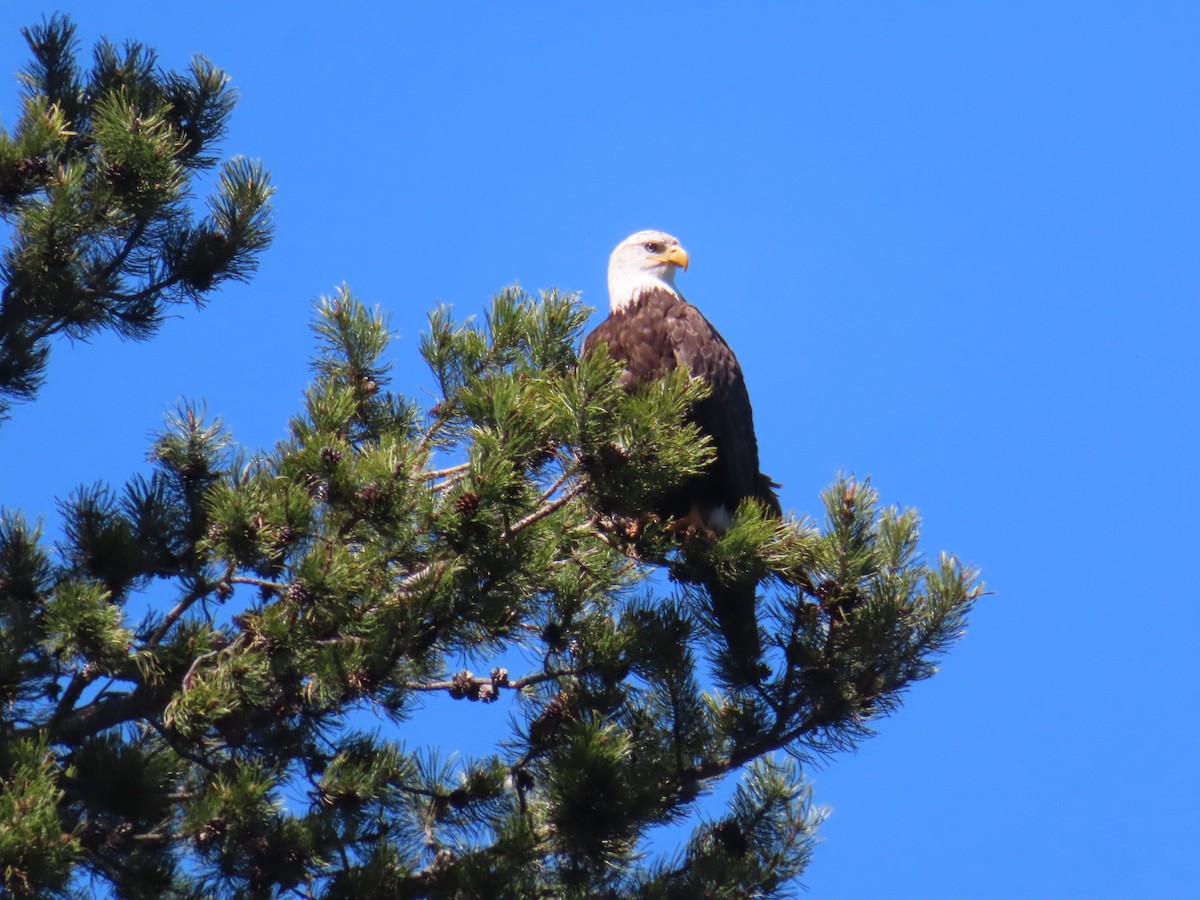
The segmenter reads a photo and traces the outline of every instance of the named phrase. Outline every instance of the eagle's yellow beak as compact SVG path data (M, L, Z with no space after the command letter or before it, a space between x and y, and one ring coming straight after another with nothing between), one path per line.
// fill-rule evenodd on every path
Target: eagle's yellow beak
M687 253L680 245L674 245L659 258L664 262L671 263L682 268L686 272L689 262L689 258Z

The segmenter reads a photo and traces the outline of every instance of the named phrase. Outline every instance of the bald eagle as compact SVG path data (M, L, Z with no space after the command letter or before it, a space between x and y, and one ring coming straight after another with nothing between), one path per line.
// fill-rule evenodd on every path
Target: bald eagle
M772 480L759 471L759 458L751 405L741 369L733 350L699 310L685 300L675 285L676 272L688 267L689 256L676 238L659 231L640 231L623 240L611 254L608 272L611 315L584 339L584 355L605 344L611 357L626 364L621 379L626 385L662 377L680 365L709 386L709 396L693 404L688 418L713 441L716 457L708 469L666 494L656 512L683 526L722 534L728 527L743 500L754 499L774 518L782 515ZM760 655L754 604L756 584L751 580L730 584L710 571L704 579L712 597L714 612L735 656L751 661Z

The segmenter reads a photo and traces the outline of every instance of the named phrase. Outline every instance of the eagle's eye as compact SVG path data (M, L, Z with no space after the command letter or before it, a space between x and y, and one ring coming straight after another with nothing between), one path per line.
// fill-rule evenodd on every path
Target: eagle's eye
M655 254L663 253L664 245L660 243L651 241L652 242L647 242L643 245L645 250L650 253Z

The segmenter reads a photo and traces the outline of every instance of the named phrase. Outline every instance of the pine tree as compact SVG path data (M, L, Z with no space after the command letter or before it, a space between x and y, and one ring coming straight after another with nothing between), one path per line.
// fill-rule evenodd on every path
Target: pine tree
M749 506L715 542L685 547L667 524L637 513L708 460L711 449L684 421L702 386L683 375L625 391L611 360L577 355L587 311L572 294L499 291L480 322L435 310L420 348L440 391L427 409L390 388L386 320L343 289L318 304L313 381L285 436L271 451L247 456L220 423L183 404L152 445L153 471L118 488L78 488L62 505L64 537L52 551L37 528L13 511L0 516L0 685L5 701L0 733L0 878L14 897L108 890L120 896L673 898L779 896L797 884L822 817L800 772L803 762L857 745L956 638L980 589L975 572L947 555L926 563L918 552L919 520L913 511L882 507L870 482L840 478L825 491L823 522L768 518ZM761 580L759 617L766 670L760 683L729 677L736 668L693 567ZM513 716L488 755L467 759L432 745L426 726L455 702L507 705ZM162 297L188 284L171 247L123 238ZM83 263L67 277L20 289L34 308L57 309L63 283L82 289ZM643 853L658 826L692 824L692 836L672 853ZM699 814L697 800L728 774L741 779L724 811ZM91 259L87 229L69 258ZM263 204L237 221L262 224ZM34 191L23 210L54 202Z
M207 215L197 219L187 202L199 176L218 162L212 153L225 133L235 99L224 72L197 56L186 73L160 71L154 51L133 41L119 49L106 39L96 46L91 69L84 73L78 64L74 25L58 16L23 31L34 58L22 74L22 113L11 136L0 128L0 216L12 227L13 240L0 259L0 419L15 401L32 399L45 378L50 338L58 333L80 340L108 328L127 338L143 340L155 334L169 305L189 301L199 306L221 281L247 278L270 239L269 186L259 165L237 158L224 163Z

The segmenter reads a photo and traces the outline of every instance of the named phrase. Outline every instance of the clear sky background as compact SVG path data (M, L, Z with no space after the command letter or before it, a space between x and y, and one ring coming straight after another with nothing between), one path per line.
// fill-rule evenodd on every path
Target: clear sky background
M242 96L225 149L263 159L277 183L277 238L252 284L225 289L205 311L183 310L151 344L56 345L45 391L0 428L0 504L55 522L54 498L97 478L120 482L143 466L150 436L179 398L203 399L251 449L280 439L309 379L311 302L341 283L392 313L397 389L418 397L433 384L416 353L427 310L442 300L471 315L502 285L566 288L603 308L607 254L629 232L655 226L679 236L693 262L679 284L738 351L754 402L764 469L784 484L784 508L819 513L819 492L839 471L872 477L884 500L921 509L928 554L947 549L980 566L991 591L937 677L916 687L875 739L813 771L817 801L833 808L805 882L812 898L1200 898L1200 732L1197 409L1200 386L1200 3L690 3L260 3L63 0L87 49L100 34L154 44L170 68L201 52L229 71ZM11 127L18 106L14 73L28 57L18 31L56 6L9 0L0 5L0 119ZM470 720L478 704L447 709Z

